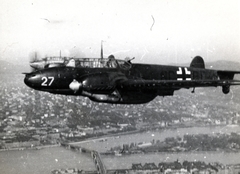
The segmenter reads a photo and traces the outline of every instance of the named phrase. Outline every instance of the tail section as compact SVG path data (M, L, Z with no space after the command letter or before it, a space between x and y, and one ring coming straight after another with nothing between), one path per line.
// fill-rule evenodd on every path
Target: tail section
M240 71L217 71L218 77L219 75L220 80L222 80L224 84L222 86L222 91L224 94L228 94L230 91L230 86L233 85L240 85L240 81L238 80L234 80L234 75L236 74L240 74Z
M191 63L190 66L192 68L198 68L205 69L205 64L203 58L199 56L198 56L194 57L194 58Z

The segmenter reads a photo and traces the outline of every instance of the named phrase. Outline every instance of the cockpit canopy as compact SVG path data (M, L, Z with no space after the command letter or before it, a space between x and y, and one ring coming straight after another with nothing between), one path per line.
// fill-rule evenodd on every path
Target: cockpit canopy
M130 61L124 60L115 59L113 55L111 55L107 58L82 58L62 57L47 57L43 59L40 61L31 62L30 65L32 67L39 70L39 69L43 69L51 67L66 66L88 68L116 68L124 70L128 70L131 68L131 64Z
M109 57L111 58L84 58L74 59L75 61L75 65L76 67L93 68L119 68L125 70L127 70L131 68L131 63L130 63L126 61L113 58Z

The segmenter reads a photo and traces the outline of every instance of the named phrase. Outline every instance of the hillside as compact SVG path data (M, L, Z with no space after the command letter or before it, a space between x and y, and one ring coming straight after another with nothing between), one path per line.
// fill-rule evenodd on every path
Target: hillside
M8 71L8 73L13 69L15 68L13 68L14 66L14 65L6 61L0 60L0 73L7 73Z
M11 74L9 75L16 74L21 74L23 72L29 72L30 70L30 69L29 65L17 64L10 63L6 61L2 60L0 60L0 75L4 75L4 74L6 75Z
M211 62L207 62L205 63L205 67L208 69L223 70L231 70L240 71L240 63L238 62L228 61L222 60L218 60L220 61Z

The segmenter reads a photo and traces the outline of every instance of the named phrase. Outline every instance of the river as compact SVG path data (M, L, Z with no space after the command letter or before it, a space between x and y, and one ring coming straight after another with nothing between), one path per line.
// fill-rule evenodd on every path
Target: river
M51 173L52 170L63 168L77 168L81 170L95 170L94 164L89 154L68 150L62 147L54 147L50 148L46 148L38 150L7 151L0 151L0 173L13 174L33 174ZM231 164L240 163L240 153L212 152L183 152L179 153L161 153L139 154L118 157L101 155L107 169L126 168L130 168L133 163L141 163L154 162L156 165L161 162L172 162L178 159L182 162L185 160L191 161L198 160L206 162L219 162L225 164ZM104 138L104 141L96 140L92 140L76 143L83 147L96 150L102 152L115 146L132 143L133 142L139 143L140 142L151 142L153 139L162 141L167 137L171 137L182 136L186 134L205 134L228 133L234 132L236 133L240 133L240 127L238 126L230 127L232 126L220 126L218 127L209 127L187 128L170 129L124 135Z
M216 126L212 127L193 127L187 128L167 129L162 129L155 131L151 131L133 134L124 135L112 137L103 138L102 140L92 140L78 143L74 143L80 145L85 148L97 150L99 152L104 152L112 147L118 146L122 146L123 144L127 144L145 142L149 142L153 140L153 138L156 142L158 140L162 141L166 139L164 138L171 137L178 137L176 136L183 137L184 135L191 134L205 134L212 135L220 133L221 134L230 134L231 132L240 133L240 126Z
M86 154L69 150L62 147L53 147L51 148L46 148L38 150L29 150L16 151L18 150L2 151L0 153L0 173L3 174L44 174L51 174L51 171L57 169L76 168L84 170L95 170L95 167L90 156L90 154Z

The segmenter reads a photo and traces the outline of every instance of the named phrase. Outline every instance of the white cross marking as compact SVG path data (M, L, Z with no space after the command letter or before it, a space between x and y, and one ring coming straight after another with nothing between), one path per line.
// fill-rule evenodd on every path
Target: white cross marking
M176 75L182 75L183 73L182 72L182 68L180 66L179 69L176 73L178 74ZM177 80L183 80L183 78L177 78Z
M191 71L189 71L185 66L185 74L187 75L191 75ZM187 80L191 80L191 77L187 78L185 79Z
M182 68L180 66L179 69L177 72L178 75L182 75L183 73L182 72Z

